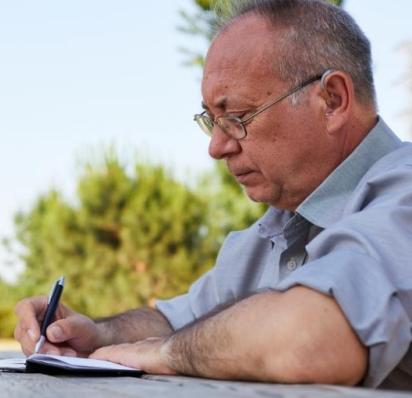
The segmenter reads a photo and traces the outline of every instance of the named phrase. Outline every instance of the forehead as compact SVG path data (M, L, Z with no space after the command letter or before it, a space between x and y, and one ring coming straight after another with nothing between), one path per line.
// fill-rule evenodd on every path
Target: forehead
M216 37L210 48L206 59L202 84L202 90L205 103L215 102L217 97L224 95L259 96L260 91L265 90L277 80L273 70L281 40L274 29L265 18L254 15L249 15L240 18Z

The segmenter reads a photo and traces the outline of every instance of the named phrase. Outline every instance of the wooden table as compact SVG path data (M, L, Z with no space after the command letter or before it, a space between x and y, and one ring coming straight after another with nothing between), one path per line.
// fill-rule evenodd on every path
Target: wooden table
M262 398L266 397L279 398L303 398L307 397L324 398L335 398L340 397L363 398L372 397L376 398L391 397L397 398L412 397L412 393L404 393L388 391L380 391L358 388L348 388L323 385L289 385L223 381L177 376L170 377L166 376L146 375L141 378L123 377L90 377L52 376L40 374L8 373L0 372L0 397L9 398L47 397L88 398L124 397L145 398L169 397L196 398L213 397ZM22 354L14 352L0 352L0 358L16 357Z

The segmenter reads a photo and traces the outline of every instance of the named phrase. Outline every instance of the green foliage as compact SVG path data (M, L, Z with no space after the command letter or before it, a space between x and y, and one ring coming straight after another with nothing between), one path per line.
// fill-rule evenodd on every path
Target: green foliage
M76 203L70 203L57 190L52 190L39 198L30 211L16 215L17 238L25 249L23 257L26 267L17 284L18 288L0 283L0 294L5 297L0 306L1 323L0 336L10 336L15 321L12 309L16 301L25 296L47 293L52 281L61 275L65 275L67 282L67 293L64 297L65 303L79 311L93 317L99 317L142 305L152 305L155 298L170 297L184 292L192 281L212 266L224 236L231 230L244 228L262 214L263 207L252 203L245 197L237 183L225 172L225 166L219 164L214 172L203 175L197 187L192 188L176 179L162 166L137 162L130 174L115 155L109 153L100 164L85 166L78 182Z
M18 296L16 294L16 288L7 284L0 280L0 298L1 296L0 305L0 337L12 337L13 332L16 320L13 309L14 305L17 300Z
M74 308L93 316L105 315L142 304L150 304L155 297L169 296L183 292L189 283L205 269L211 266L213 260L210 253L204 251L200 230L206 221L205 205L204 200L170 175L160 166L137 164L132 174L128 175L124 166L114 156L108 156L103 164L97 166L87 165L78 183L78 203L73 205L64 200L58 192L52 191L41 197L30 212L17 216L18 239L26 248L24 259L27 268L21 278L27 295L47 292L51 281L63 273L68 280L68 286L77 292L66 296L65 301Z
M209 11L211 8L211 1L209 0L195 0L195 3L202 9L206 11Z
M343 4L343 0L329 0L329 2L337 6L342 6Z

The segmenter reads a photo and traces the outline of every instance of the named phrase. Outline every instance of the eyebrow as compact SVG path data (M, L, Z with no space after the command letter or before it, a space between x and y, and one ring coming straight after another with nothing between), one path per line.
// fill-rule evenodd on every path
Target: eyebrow
M222 97L224 98L219 99L215 105L215 107L220 109L225 110L227 106L227 97ZM210 109L203 100L201 103L202 108L206 110L208 110Z

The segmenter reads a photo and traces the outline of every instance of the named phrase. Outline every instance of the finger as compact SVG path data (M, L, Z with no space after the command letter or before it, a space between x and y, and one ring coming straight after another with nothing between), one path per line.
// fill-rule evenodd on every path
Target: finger
M58 345L52 344L49 342L45 342L43 346L39 352L40 354L55 355L64 356L77 357L79 354L68 345L66 344Z
M90 319L80 314L76 314L63 319L59 320L50 325L46 332L48 340L54 344L61 343L65 343L77 352L78 355L82 356L90 354L95 349L99 342L98 339L98 333L96 324Z
M124 354L131 351L134 345L130 344L120 344L116 345L113 345L102 347L93 352L89 357L94 359L107 360L120 364L124 364L125 360ZM128 366L130 365L125 365Z
M74 315L54 322L46 329L47 338L52 342L57 343L61 343L67 341L76 339L80 337L86 338L85 333L87 331L82 316Z
M126 366L142 370L148 373L159 374L177 374L174 370L170 368L160 353L159 349L162 343L161 339L156 339L152 341L143 341L132 344L122 344L103 347L95 351L90 357L94 359L108 360Z
M43 345L39 351L39 353L43 354L54 355L62 355L62 352L61 347L58 346L46 341Z
M16 305L15 310L15 314L20 318L25 318L28 314L43 314L47 306L47 296L34 296L36 297L31 297L20 300Z
M32 353L34 349L35 345L38 340L37 336L34 334L30 332L32 331L27 332L27 330L23 330L20 325L17 325L14 332L14 336L16 340L20 343L22 351L26 354L28 353Z
M28 337L26 334L20 341L21 349L23 353L27 356L31 355L33 353L35 345Z
M13 334L15 339L18 341L21 341L19 340L23 337L22 334L22 329L20 324L17 324L14 330L14 334Z
M15 329L14 334L15 339L20 342L23 353L28 356L34 353L35 346L39 339L39 336L30 335L27 331L22 329L20 325L17 325ZM75 356L78 354L72 349L67 345L57 345L46 341L38 353L45 353L53 355L60 355Z
M47 296L39 296L21 300L15 307L15 313L18 318L20 327L24 332L24 330L35 338L39 336L40 333L39 328L39 320L43 317L47 304Z
M72 337L70 329L70 323L71 322L66 319L62 320L60 320L53 323L47 328L46 333L47 339L51 342L56 343L60 343L64 342L68 340Z
M35 346L38 340L32 340L29 336L28 334L23 334L21 339L20 342L23 353L27 356L34 354ZM41 348L39 352L44 354L44 353L56 355L63 355L62 352L63 352L62 348L58 346L46 341Z
M82 356L74 350L69 347L65 348L62 348L61 351L63 356L75 357Z

